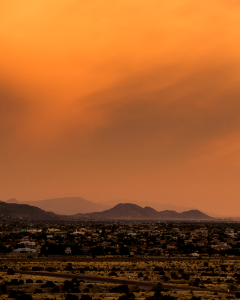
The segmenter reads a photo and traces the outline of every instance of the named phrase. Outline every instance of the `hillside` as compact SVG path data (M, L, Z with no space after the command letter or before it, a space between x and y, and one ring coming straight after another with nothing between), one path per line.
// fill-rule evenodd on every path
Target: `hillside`
M51 220L55 221L60 220L69 220L71 219L67 216L63 216L57 215L51 212L47 212L43 210L36 207L24 204L9 203L1 202L0 203L0 221L7 221L28 220L47 220L51 221Z

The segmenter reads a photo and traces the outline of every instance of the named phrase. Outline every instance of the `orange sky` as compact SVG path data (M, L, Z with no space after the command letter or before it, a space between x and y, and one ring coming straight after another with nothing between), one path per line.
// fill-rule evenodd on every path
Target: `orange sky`
M0 19L0 167L0 199L5 200L14 197L20 200L35 200L54 197L79 196L95 201L118 199L130 199L197 207L202 210L225 214L240 214L240 50L240 2L235 0L192 1L188 0L157 1L149 0L93 1L73 0L10 0L1 2Z

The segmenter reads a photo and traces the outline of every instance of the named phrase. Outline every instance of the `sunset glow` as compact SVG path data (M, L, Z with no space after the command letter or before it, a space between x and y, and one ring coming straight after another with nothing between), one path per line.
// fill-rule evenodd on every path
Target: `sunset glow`
M1 2L0 17L0 135L1 139L0 158L0 199L5 200L13 197L22 200L37 200L54 197L80 196L93 201L117 199L143 200L187 206L221 214L239 215L240 205L240 53L240 2L233 0L194 1L186 0L177 1L133 0L110 1L56 0L10 0Z

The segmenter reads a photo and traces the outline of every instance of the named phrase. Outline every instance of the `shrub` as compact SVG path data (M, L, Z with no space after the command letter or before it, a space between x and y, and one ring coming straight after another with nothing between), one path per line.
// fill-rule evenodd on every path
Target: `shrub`
M162 297L162 293L161 293L163 289L163 287L161 283L157 283L159 284L153 286L152 290L155 292L154 295L155 298L160 298Z
M20 296L16 299L19 300L33 300L32 296L27 294L24 294Z
M70 294L66 294L68 295L65 297L65 300L78 300L79 299L78 296Z
M34 292L34 294L41 293L42 293L42 289L37 288Z
M66 280L65 282L64 280L64 284L62 288L63 291L68 291L68 290L73 288L74 287L74 283L71 281Z
M173 280L174 278L174 280L178 279L178 277L176 273L175 272L171 272L171 274L170 274Z
M10 283L12 285L18 285L19 284L18 279L12 279Z
M162 278L164 282L168 282L170 279L168 276L164 275L163 278Z
M56 285L51 281L47 281L46 283L42 285L42 288L49 287L55 287Z
M203 272L202 271L201 276L208 276L217 277L220 275L218 273L210 272Z
M13 290L12 290L9 294L8 298L12 298L16 299L18 296L18 292Z
M36 266L32 267L32 270L35 271L39 271L43 270L43 268L38 266Z
M129 300L129 299L128 295L124 294L126 295L122 295L117 299L120 300Z
M167 295L165 295L160 299L165 300L173 300L178 299L173 296Z
M110 290L111 293L123 293L127 295L129 294L129 290L128 285L119 285L118 287L114 287L111 289Z
M109 276L117 276L117 273L113 271L109 273Z
M239 281L240 277L240 274L236 273L235 272L233 276L236 277Z
M178 271L181 275L184 271L184 269L183 268L179 268Z
M236 298L239 299L240 299L240 292L237 292L236 294Z
M33 283L33 280L31 279L26 279L26 283Z
M51 272L56 272L57 270L55 268L51 267L47 267L46 270L46 271Z
M92 297L88 295L82 295L80 299L81 300L92 300Z
M59 293L60 291L59 287L55 286L52 290L51 293Z
M83 274L84 274L85 271L83 270L85 269L79 268L78 267L78 271Z
M153 271L157 271L161 272L164 271L163 267L157 266L153 269Z
M160 270L159 275L165 275L166 274L165 271L161 271Z
M71 290L72 293L80 293L80 292L79 288L75 287L74 286Z
M228 289L231 291L237 291L238 289L238 288L235 284L231 283L228 285Z
M186 272L182 273L181 277L182 275L182 279L187 280L189 280L190 276L190 274L188 273L184 273Z
M12 268L8 269L8 270L7 274L10 275L14 275L15 274L15 270L14 272L13 268Z
M0 284L0 293L2 294L6 294L7 293L6 284L2 284L1 286Z

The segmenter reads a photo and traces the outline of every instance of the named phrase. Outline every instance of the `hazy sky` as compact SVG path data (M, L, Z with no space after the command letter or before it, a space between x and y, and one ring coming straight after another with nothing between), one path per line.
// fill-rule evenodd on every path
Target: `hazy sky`
M170 1L148 0L93 0L89 1L79 0L0 0L0 199L5 200L14 197L20 200L35 200L54 197L79 196L95 201L118 199L130 199L197 207L202 210L225 214L240 214L240 2L236 0L174 0Z

